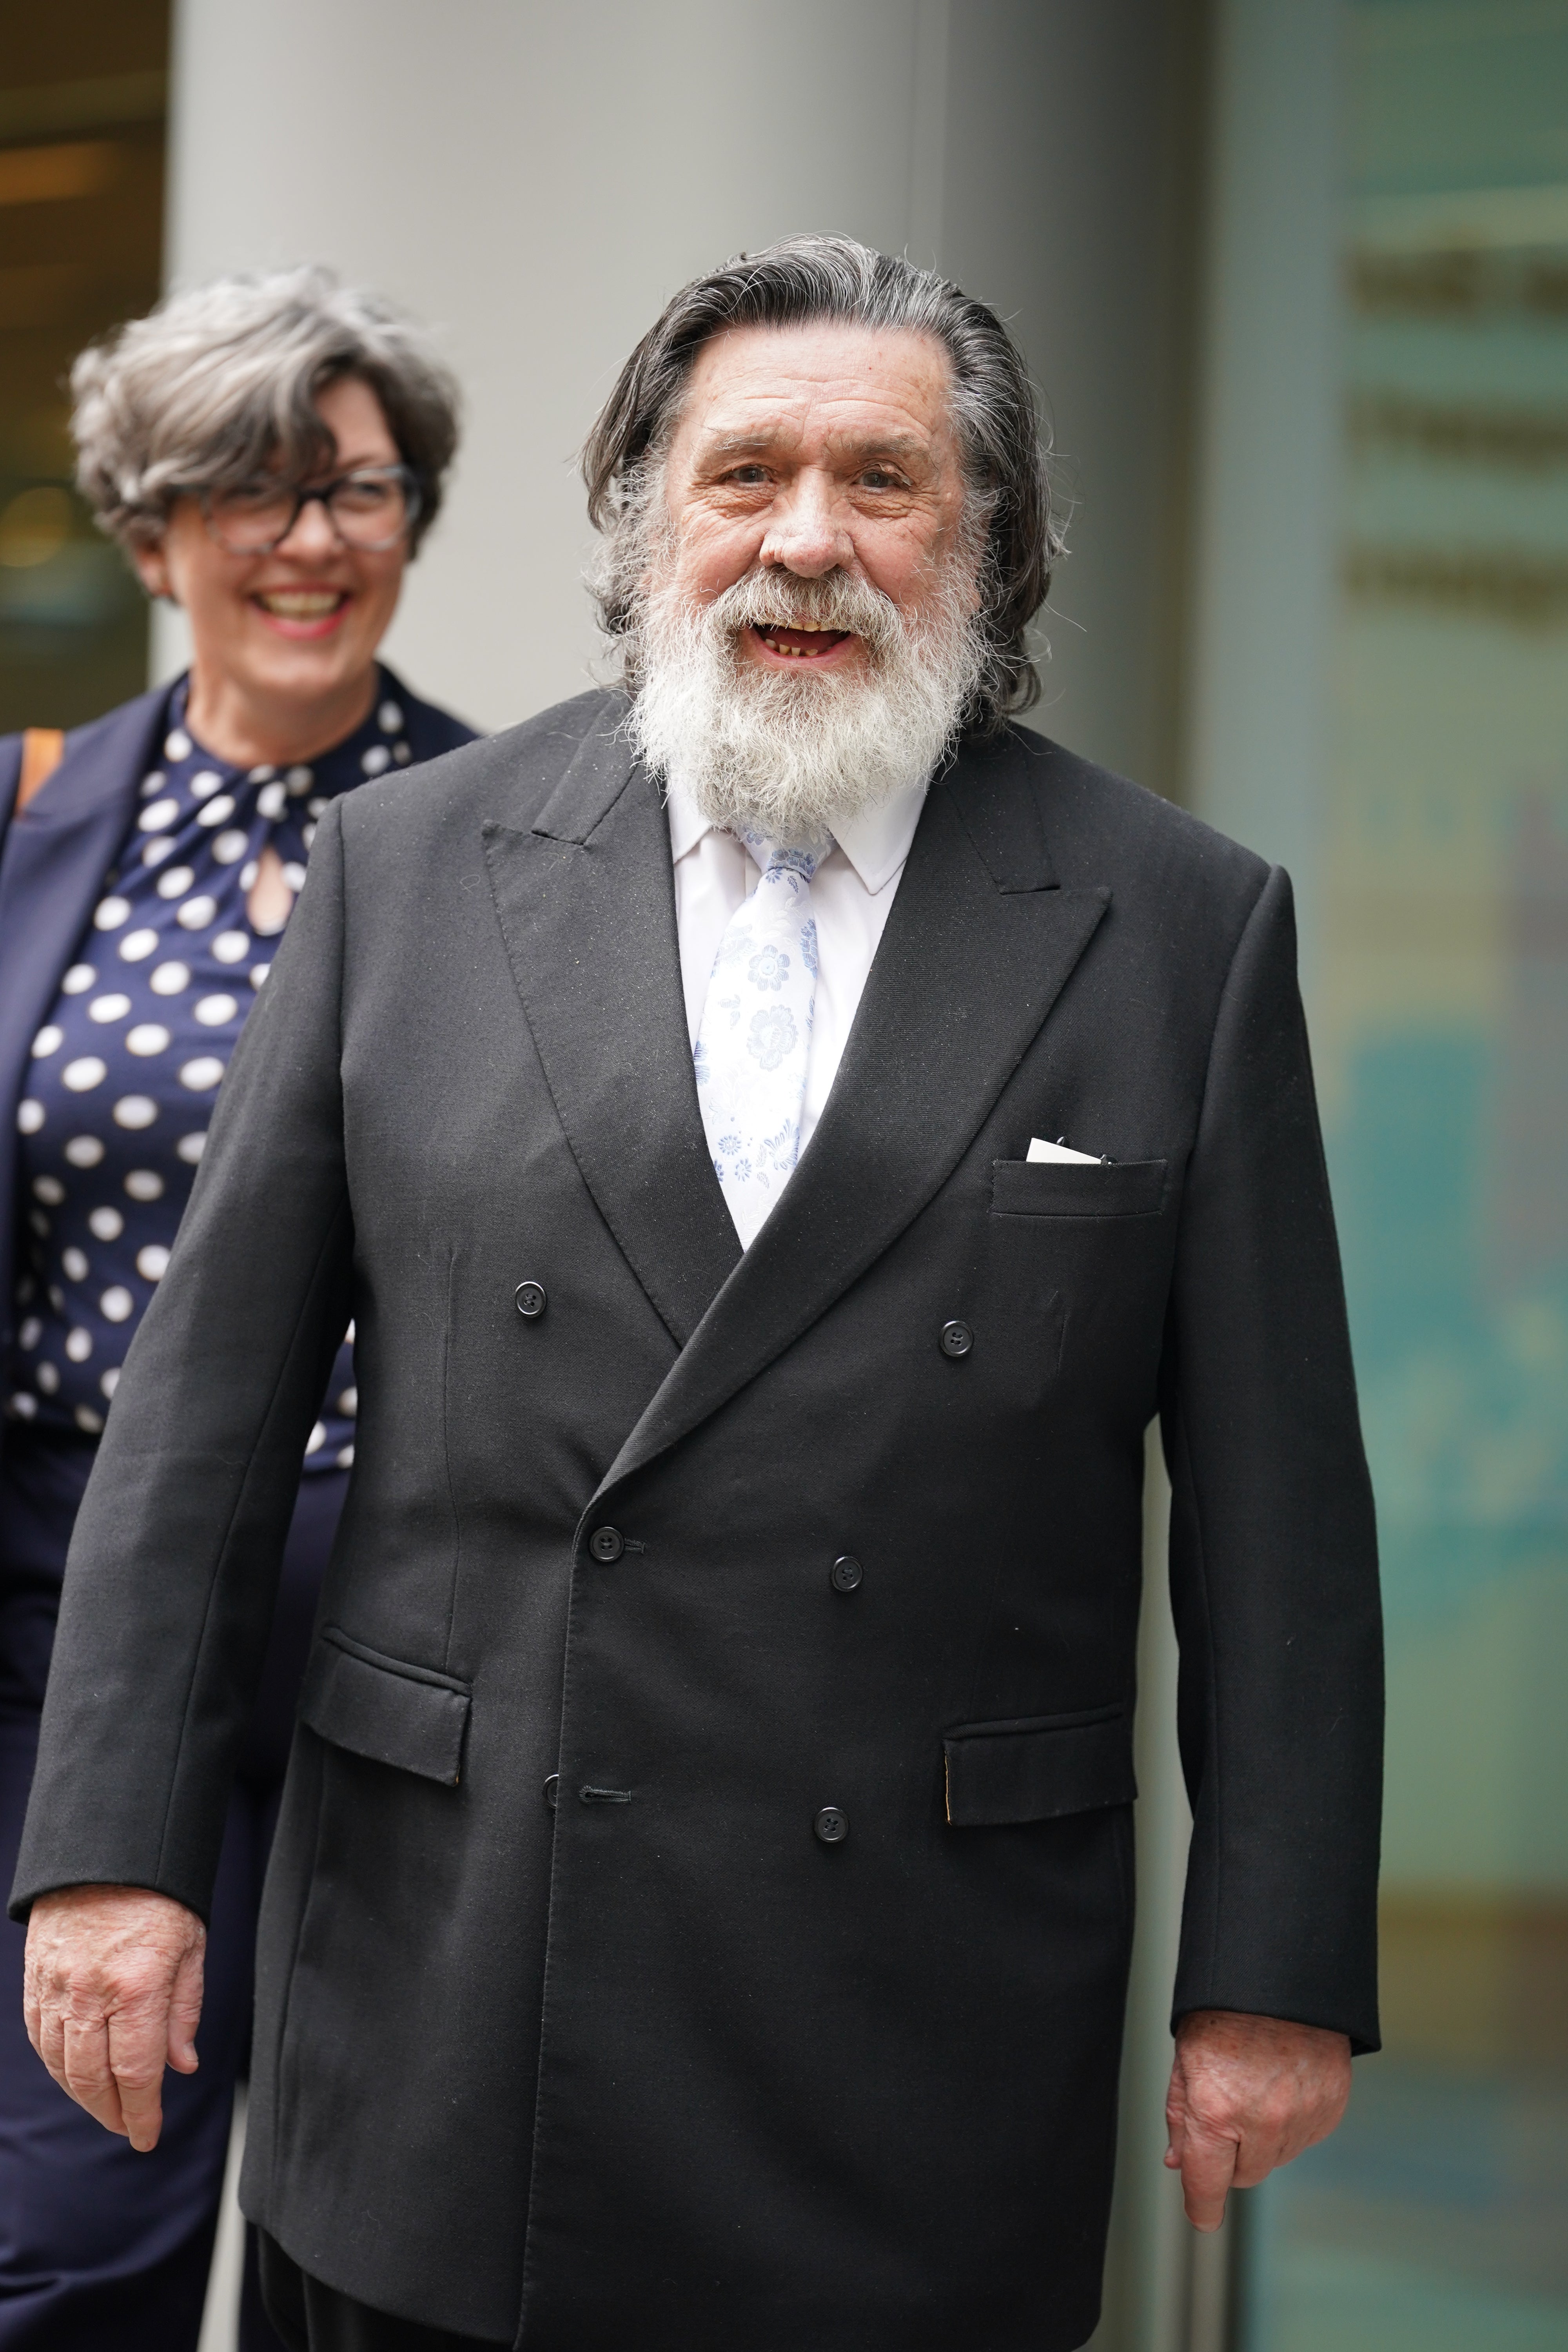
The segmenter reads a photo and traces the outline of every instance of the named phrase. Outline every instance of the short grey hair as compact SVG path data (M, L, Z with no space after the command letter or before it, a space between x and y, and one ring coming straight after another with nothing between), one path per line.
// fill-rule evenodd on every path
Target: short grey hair
M103 530L127 545L156 543L180 494L238 485L279 458L286 473L301 479L331 462L332 443L316 405L322 392L343 377L362 380L376 394L402 457L419 481L421 500L411 551L435 520L458 436L458 386L423 331L371 291L343 286L325 268L307 267L263 275L231 275L174 296L80 353L71 371L79 487Z
M986 656L970 721L994 724L1035 703L1041 688L1026 638L1027 626L1045 601L1064 537L1052 509L1047 465L1035 394L1021 355L996 313L936 274L841 237L802 235L731 260L679 291L629 358L585 445L583 460L590 517L608 543L593 578L603 627L612 638L635 641L639 607L638 572L650 489L678 422L690 373L703 345L728 328L802 325L826 320L928 334L944 345L952 369L953 413L982 550L980 627Z

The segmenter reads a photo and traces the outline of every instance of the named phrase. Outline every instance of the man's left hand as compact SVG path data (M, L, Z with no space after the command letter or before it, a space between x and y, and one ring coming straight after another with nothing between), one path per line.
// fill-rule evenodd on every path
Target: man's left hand
M1164 2164L1181 2172L1186 2216L1200 2231L1219 2229L1229 2189L1251 2187L1333 2131L1343 2115L1351 2089L1351 2049L1345 2034L1258 2015L1205 2010L1181 2019L1165 2113L1170 2140Z

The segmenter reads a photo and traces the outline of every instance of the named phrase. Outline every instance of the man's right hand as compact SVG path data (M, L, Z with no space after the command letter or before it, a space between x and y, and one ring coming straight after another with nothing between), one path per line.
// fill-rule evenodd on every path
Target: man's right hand
M55 1891L37 1898L32 1906L26 1949L24 2008L29 2039L54 2079L95 2118L142 2153L155 2147L162 2126L162 2081L165 2062L182 2074L195 2073L198 2063L194 2038L201 2012L205 1927L194 1913L171 1897L132 1887L88 1885Z

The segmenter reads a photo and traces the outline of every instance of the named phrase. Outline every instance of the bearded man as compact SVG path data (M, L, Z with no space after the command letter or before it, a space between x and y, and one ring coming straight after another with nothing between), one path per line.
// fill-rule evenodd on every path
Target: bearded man
M119 1390L73 1549L16 1906L32 1906L30 2021L46 2063L111 2128L154 2145L163 2062L192 2065L204 1909L304 1444L343 1325L358 1328L358 1457L312 1659L267 1892L245 2185L279 2331L295 2346L433 2347L473 2339L563 2352L1067 2352L1097 2319L1131 1914L1131 1735L1145 1425L1163 1413L1193 1841L1175 2011L1171 2153L1196 2224L1338 2120L1353 2049L1373 2047L1380 1657L1372 1520L1282 876L1168 805L1012 723L1036 688L1025 637L1055 552L1035 411L1021 362L994 313L939 279L839 239L801 239L732 263L680 292L626 365L587 451L603 608L625 683L331 805L297 915L234 1061L187 1219Z

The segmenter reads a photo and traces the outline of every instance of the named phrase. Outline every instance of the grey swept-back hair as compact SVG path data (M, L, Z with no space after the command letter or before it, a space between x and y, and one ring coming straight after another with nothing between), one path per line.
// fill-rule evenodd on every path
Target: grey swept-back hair
M239 484L279 457L286 474L301 479L331 463L333 444L315 405L322 392L343 377L360 378L375 393L404 461L419 479L422 499L410 550L434 521L458 436L458 387L423 331L369 291L342 286L323 268L307 267L270 274L228 276L173 297L79 354L71 372L79 487L105 530L127 544L156 542L179 494Z
M995 312L938 276L843 237L800 236L731 261L680 289L628 359L585 445L583 460L590 518L609 542L594 581L602 625L612 639L634 635L638 612L644 494L671 440L696 357L708 341L728 328L797 326L826 320L930 334L944 346L952 366L953 414L983 550L980 615L987 658L971 719L994 723L1037 700L1040 683L1026 641L1027 625L1044 603L1064 540L1052 514L1047 457L1034 394L1022 357ZM616 541L625 541L627 562L616 562Z

